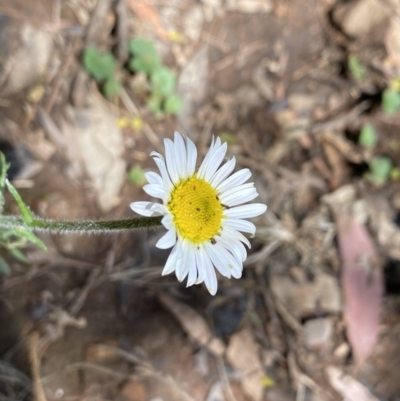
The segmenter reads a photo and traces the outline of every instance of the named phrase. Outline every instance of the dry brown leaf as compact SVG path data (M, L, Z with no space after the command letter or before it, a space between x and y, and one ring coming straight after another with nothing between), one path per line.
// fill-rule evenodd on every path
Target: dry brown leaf
M331 188L335 189L341 186L345 180L346 174L348 169L344 159L340 152L331 144L328 142L323 142L323 148L325 156L331 168L331 172L330 183Z
M227 0L227 11L233 11L250 14L255 13L268 13L273 10L273 6L271 2L266 0Z
M190 307L172 298L165 294L160 294L158 298L162 303L173 315L178 321L186 333L194 340L207 348L212 353L215 355L220 356L225 352L225 346L222 341L214 337L207 324L204 318L193 309Z
M380 401L375 396L371 394L369 390L362 384L349 375L343 374L345 373L333 366L328 366L325 371L328 377L330 384L337 392L341 394L345 401Z
M241 381L244 392L250 398L255 401L260 401L263 396L263 386L262 382L263 376L263 369L259 357L259 348L250 331L245 328L231 337L227 351L227 358L229 362L235 369L240 370L242 374Z
M386 33L385 40L385 45L387 53L387 57L390 65L396 68L398 73L400 73L400 20L396 14L391 19L389 27ZM400 4L398 7L398 12L400 12Z
M391 10L388 6L388 2L379 0L356 0L349 2L339 2L333 13L333 19L347 35L356 38L364 38L372 34L377 27L385 23L390 15Z
M400 260L400 230L397 225L392 222L384 211L378 211L375 216L373 216L374 223L373 223L376 228L378 242L385 250L390 258Z
M344 312L347 325L347 336L351 344L356 364L361 365L371 353L378 339L380 327L381 307L383 292L383 281L381 268L374 268L374 260L376 253L373 242L365 226L357 222L351 214L342 210L337 216L339 247L342 260L342 280L345 302Z
M128 5L131 9L140 19L148 21L153 24L156 29L156 32L160 39L167 41L169 38L168 33L164 27L162 23L159 15L155 7L150 4L144 3L137 0L128 0Z
M275 276L271 278L271 289L276 299L283 303L292 316L298 319L315 314L318 310L327 313L339 313L341 310L340 290L336 278L327 274L323 273L316 275L314 282L297 283L289 277L283 276Z
M341 135L334 131L329 130L321 132L320 136L324 143L330 144L332 146L337 149L337 150L344 158L353 163L358 164L363 162L363 157L360 151L348 140Z

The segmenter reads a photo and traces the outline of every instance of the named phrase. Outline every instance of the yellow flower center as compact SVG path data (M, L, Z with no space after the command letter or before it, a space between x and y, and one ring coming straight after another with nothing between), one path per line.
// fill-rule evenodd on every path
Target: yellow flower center
M220 231L224 208L217 196L217 191L205 180L193 176L181 181L172 192L168 207L173 216L173 220L178 233L184 238L190 240L193 244L198 244L211 239Z

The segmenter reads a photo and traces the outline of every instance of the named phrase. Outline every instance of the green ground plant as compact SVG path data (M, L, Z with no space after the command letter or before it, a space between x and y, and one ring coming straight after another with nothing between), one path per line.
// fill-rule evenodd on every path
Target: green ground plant
M45 251L47 246L25 225L30 223L33 218L33 214L28 207L23 201L17 190L14 188L7 178L7 172L9 165L6 161L3 153L0 152L0 219L4 212L5 200L5 194L6 190L10 193L16 202L21 214L24 224L16 225L14 224L6 225L0 229L0 275L10 274L10 268L7 262L1 254L7 253L11 254L15 259L23 263L28 262L21 250L29 241Z
M352 54L350 54L348 58L348 67L351 73L351 74L356 81L360 81L364 78L366 71L364 66L356 56Z
M134 184L140 187L144 185L147 182L145 177L145 173L142 168L138 165L136 165L129 170L128 175L129 181Z
M382 97L382 108L384 112L388 115L392 115L396 113L396 112L400 110L400 90L397 88L390 88L390 87L384 90Z
M368 181L377 186L384 185L389 179L396 180L400 179L400 168L394 165L392 160L386 156L373 156L378 140L378 136L375 128L372 124L368 123L362 126L359 136L358 141L361 146L368 151L367 156L369 160L368 165L369 169L365 176ZM381 109L388 116L393 115L400 110L400 79L392 79L386 89L382 92ZM366 67L362 63L355 55L350 54L347 61L349 71L354 79L359 83L365 78L367 71Z
M365 148L370 149L375 147L377 143L377 137L374 126L372 124L368 123L363 125L360 132L359 139L359 144Z
M393 161L387 156L373 156L368 163L369 171L366 173L365 178L374 185L380 186L385 184L389 179L396 180L400 179L400 168L393 165ZM378 137L375 128L372 124L368 123L361 128L359 136L359 144L364 148L372 152L376 146L378 141Z
M129 68L134 73L145 73L150 84L151 89L148 95L147 104L148 108L157 116L165 114L176 114L180 112L183 106L183 99L175 92L176 82L176 76L171 69L164 65L158 54L153 42L142 39L135 38L130 41L129 47L131 55L129 62Z
M389 83L388 87L384 90L382 94L381 107L385 114L390 115L394 114L400 110L400 78L393 78ZM351 75L358 83L362 82L366 76L367 72L366 68L356 55L350 54L347 60L347 65Z
M99 49L92 47L85 49L83 56L83 65L87 72L95 79L98 84L100 84L103 92L106 97L111 97L117 95L121 88L121 83L116 76L116 70L117 62L114 56L108 52L101 52Z
M164 65L154 45L154 43L148 40L134 38L129 42L130 58L128 64L129 70L134 73L144 73L146 76L150 85L150 91L147 95L147 107L157 116L161 116L165 114L176 114L180 112L183 106L183 99L175 92L176 82L176 76L172 70ZM98 48L91 47L84 50L82 60L83 66L101 87L103 94L107 97L112 97L118 94L121 88L121 82L117 77L117 61L111 53L107 52L101 52Z

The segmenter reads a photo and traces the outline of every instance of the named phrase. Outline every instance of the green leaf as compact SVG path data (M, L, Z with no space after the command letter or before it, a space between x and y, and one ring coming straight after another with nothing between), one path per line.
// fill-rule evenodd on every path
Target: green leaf
M157 67L161 65L161 60L157 52L153 42L143 39L139 39L135 38L130 40L129 47L130 51L133 55L129 62L129 67L132 72L143 72L147 74L151 74Z
M400 168L398 167L394 167L390 172L390 179L394 180L395 181L396 181L400 180Z
M236 138L234 134L234 133L226 131L225 131L220 134L219 135L221 139L222 142L226 142L229 144L227 145L232 145L236 143Z
M143 169L139 166L136 166L132 168L131 169L128 173L128 177L131 182L136 185L141 186L146 183L146 180Z
M151 54L157 54L157 52L153 42L145 39L135 38L134 38L130 40L129 45L129 49L132 54L136 56L141 56Z
M162 114L162 106L161 108L162 102L162 98L156 94L152 94L147 101L147 106L155 115L159 115Z
M183 104L183 100L180 96L176 94L171 94L173 95L168 96L164 104L164 110L166 113L173 114L177 114L182 110Z
M9 167L9 165L6 161L4 154L1 151L0 154L0 191L4 190L5 183L6 177L6 173Z
M27 205L24 202L18 192L12 185L7 178L5 181L8 190L12 195L17 203L17 204L19 208L23 219L26 224L29 225L31 224L34 218L34 215Z
M29 261L26 257L19 249L15 248L9 248L10 253L14 256L14 258L21 262L25 263L29 263Z
M43 241L38 238L28 227L19 227L12 230L14 235L18 237L21 237L26 239L43 250L47 250L47 248Z
M129 62L129 67L132 72L142 72L146 74L150 74L161 65L161 61L160 57L156 54L147 54L131 58Z
M103 86L103 92L105 96L110 98L118 94L121 89L121 83L118 79L114 77L109 77L106 81Z
M9 275L11 272L11 270L7 262L0 256L0 274L7 275Z
M400 92L397 91L392 89L387 89L383 92L382 101L382 107L385 113L389 115L396 113L400 108Z
M0 151L0 214L3 210L4 204L4 196L3 194L5 186L6 175L9 165L6 161L4 154Z
M92 47L92 48L85 49L83 56L83 64L88 73L94 77L96 81L102 81L113 76L116 65L116 60L114 56L110 53L101 52L97 49Z
M160 67L152 72L150 79L153 87L153 91L161 96L166 97L170 95L173 91L175 87L176 78L174 73L167 67Z
M368 123L368 124L363 125L363 126L360 132L359 138L359 142L363 147L368 148L366 149L372 148L376 145L377 141L377 137L374 126L373 125Z
M393 164L391 159L383 156L384 157L377 157L372 159L369 164L370 171L367 175L367 179L374 184L381 185L387 182L390 173L392 169Z
M350 54L348 58L348 67L354 79L358 81L361 81L365 75L365 68L358 58L354 55Z

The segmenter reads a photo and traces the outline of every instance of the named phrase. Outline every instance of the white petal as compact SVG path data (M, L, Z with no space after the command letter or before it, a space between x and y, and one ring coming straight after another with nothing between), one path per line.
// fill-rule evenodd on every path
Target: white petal
M181 179L182 178L186 178L188 174L187 171L187 154L185 144L182 136L177 132L175 132L174 135L174 139L175 159L176 157L175 162L177 167L177 171Z
M227 249L217 242L217 243L213 245L211 243L207 250L211 258L218 269L217 263L222 264L218 270L221 272L220 268L221 269L226 269L229 274L229 279L232 275L235 278L240 278L242 273L242 263L235 259L235 258ZM214 255L212 257L212 251Z
M190 138L186 137L187 158L187 172L188 176L190 176L194 174L196 166L197 158L197 149L194 143Z
M163 214L158 212L157 211L152 209L152 207L157 204L150 202L145 202L141 201L139 202L134 202L130 204L131 209L138 214L148 217L157 216L159 216Z
M163 276L171 273L175 270L177 258L179 254L179 243L177 242L173 248L168 258L165 266L162 272L162 274Z
M230 228L234 230L245 232L249 233L253 235L255 234L256 228L254 224L246 220L236 219L226 218L223 223L223 226L226 227Z
M236 259L225 247L221 246L218 252L223 255L224 258L227 258L228 262L228 266L230 269L232 276L233 277L237 279L241 277L243 269L243 265L241 261Z
M182 241L181 246L181 256L179 257L175 271L177 279L181 282L185 279L188 274L189 270L189 264L188 262L190 258L189 254L191 250L189 247L189 243L186 241Z
M175 266L174 271L175 269L175 274L179 281L182 281L178 279L178 275L180 278L180 271L182 270L182 266L184 261L184 250L182 245L182 241L180 241L178 240L176 244L177 248L177 256L175 262ZM179 269L179 274L178 272Z
M179 180L179 175L177 170L176 161L176 156L174 148L174 144L170 139L166 138L165 140L164 138L165 153L166 163L169 175L173 183L176 184Z
M213 158L214 153L218 150L221 145L221 141L218 137L214 144L214 139L212 142L209 150L200 166L199 171L198 169L197 176L200 178L204 178L206 170L210 160Z
M237 206L255 199L258 195L258 194L254 187L253 190L249 189L244 193L239 193L233 194L226 198L224 200L223 204L226 206L232 207Z
M214 153L207 166L204 175L204 179L209 182L221 164L225 156L227 149L227 143L223 143Z
M188 259L189 270L188 275L187 287L191 286L196 283L197 278L197 274L196 255L196 250L194 246L190 244L190 248L191 248L189 252Z
M220 273L222 275L228 278L231 278L231 272L228 266L228 260L223 257L224 256L220 251L221 246L217 246L217 244L205 243L204 247L206 251L210 257L212 262L215 267Z
M162 155L154 156L154 160L156 164L159 169L162 179L164 185L166 190L169 191L173 188L173 185L169 176L166 166L165 161ZM151 153L156 154L156 151Z
M163 185L163 183L162 179L157 173L153 172L147 172L146 171L145 176L147 180L150 184Z
M143 189L147 194L153 197L161 199L164 199L166 195L165 187L155 184L148 184L144 186Z
M167 212L167 210L164 205L156 203L153 203L152 207L151 205L151 210L154 212L159 213L161 215L165 215Z
M211 295L215 295L217 291L218 285L217 279L214 267L213 267L212 263L208 254L204 248L200 248L199 252L201 259L201 269L203 270L204 276L204 281L208 291L209 291ZM200 267L199 270L200 272Z
M167 214L165 214L165 215L161 221L161 222L166 229L169 230L173 228L174 226L173 222L173 218L171 214L169 213Z
M196 264L192 264L194 265L189 265L189 270L187 283L186 287L189 287L195 284L196 284L197 276L197 269Z
M251 173L249 169L246 168L238 171L224 181L218 186L215 188L220 192L218 193L222 193L225 191L230 189L231 188L241 185L251 177Z
M229 187L231 188L219 192L219 198L233 194L240 193L245 190L249 189L254 188L254 183L252 182L248 183L247 183L239 185L234 187Z
M261 215L262 214L267 210L267 206L264 204L259 203L255 204L251 204L239 206L229 209L228 209L224 211L224 215L231 218L237 218L241 219L250 218Z
M216 242L220 244L230 252L231 252L240 264L244 262L246 260L247 256L247 252L242 242L229 240L226 237L222 236L215 236Z
M254 183L252 182L250 182L246 184L239 185L236 187L230 188L224 191L222 191L218 194L218 198L222 201L221 199L224 199L232 195L239 195L244 191L254 188Z
M210 184L215 188L224 180L226 179L233 170L236 164L236 160L234 156L222 166L214 175L210 181Z
M223 226L221 232L221 236L225 238L230 241L240 241L246 244L249 249L251 248L251 245L249 241L243 234L236 230L226 227L223 223Z
M171 228L173 229L167 231L167 232L164 236L160 238L156 244L156 247L160 249L168 249L175 245L176 241L176 232L174 228Z
M195 253L196 264L198 272L198 276L197 279L194 284L199 285L197 284L201 284L204 280L205 276L205 270L203 267L203 263L201 255L202 250L198 250Z

